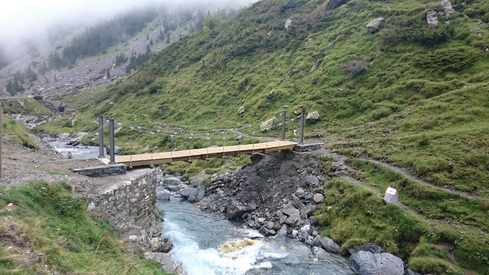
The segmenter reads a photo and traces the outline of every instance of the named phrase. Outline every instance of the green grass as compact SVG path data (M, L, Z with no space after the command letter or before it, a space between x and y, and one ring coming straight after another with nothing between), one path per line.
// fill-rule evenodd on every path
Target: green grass
M51 115L52 112L33 98L26 97L28 98L22 98L2 99L1 102L5 114L15 114L32 115L36 116L47 115Z
M13 141L13 142L26 148L37 150L39 145L33 140L31 132L21 123L14 120L9 117L3 117L3 126L4 140Z
M159 264L139 259L130 258L124 251L124 246L117 238L117 234L105 220L94 220L85 212L85 204L82 198L71 195L69 186L63 183L50 185L41 182L0 190L0 213L9 219L2 219L0 233L2 237L0 243L0 274L49 274L53 273L86 274L165 274L161 269ZM42 261L29 262L26 258L25 251L42 254Z
M105 87L81 91L65 98L78 113L73 117L57 120L39 127L39 131L49 133L88 131L91 135L83 142L96 142L96 125L91 125L98 115L115 118L123 127L116 135L116 144L128 153L196 148L235 143L236 131L243 133L245 143L255 142L266 136L278 138L280 134L278 125L269 133L260 133L260 122L276 117L285 109L288 113L287 139L298 139L293 133L299 126L296 115L300 110L319 111L321 118L316 124L306 124L306 138L322 135L329 150L353 157L370 157L405 168L417 176L437 186L458 190L482 197L478 204L382 173L389 181L373 180L371 188L382 194L387 183L404 184L409 192L402 195L406 203L418 213L409 220L392 221L406 225L421 218L424 224L435 219L437 224L428 223L431 231L442 234L455 248L456 268L434 250L436 262L431 272L444 273L463 268L480 271L484 266L485 250L480 249L475 231L465 231L464 226L486 228L483 211L487 211L489 191L489 123L489 76L489 56L486 51L489 44L489 30L477 22L487 22L488 1L475 0L453 13L447 26L440 20L440 27L431 29L426 24L426 10L440 8L439 1L351 1L333 11L325 11L326 1L264 0L241 12L234 19L224 21L214 16L206 18L202 30L181 39L154 56L151 61L130 76ZM412 254L421 241L408 238L405 242L398 239L399 234L372 217L354 218L366 214L356 208L356 215L335 221L341 229L329 231L350 246L373 240L406 257ZM357 190L356 199L369 201L377 214L401 213L399 208L377 205L369 190ZM426 249L418 249L420 255L413 256L413 265L424 271L429 270L430 256L423 256ZM202 169L216 169L210 166L193 164L187 167L174 166L173 170L183 175L192 175ZM352 74L344 67L352 59L369 63L366 72ZM374 35L366 30L366 24L376 17L386 17L386 25ZM428 238L425 231L419 229L414 235L435 246L439 243ZM465 248L458 244L460 235L450 229L459 227L459 232L468 232L463 239ZM356 218L364 231L351 232ZM286 17L294 21L288 31L284 26ZM440 224L443 219L455 220L461 224ZM371 167L356 163L371 174L376 175ZM237 112L242 105L247 109L241 116ZM446 206L431 202L446 199ZM470 257L469 249L482 254ZM320 160L327 167L331 160ZM219 129L235 129L223 133Z
M350 165L361 172L360 177L367 187L382 193L389 187L396 188L399 192L399 200L412 211L407 212L399 207L392 205L383 205L381 198L362 186L355 186L348 182L336 179L330 182L326 183L325 190L327 204L318 215L323 225L332 227L328 230L332 238L342 243L344 249L369 241L373 241L389 251L406 258L410 257L409 264L415 270L425 273L440 273L456 270L458 265L469 270L475 270L482 273L489 268L489 251L486 244L489 240L489 213L489 201L485 199L472 200L444 191L425 186L406 178L402 175L391 170L364 160L353 159L346 162ZM450 263L448 252L439 247L449 247L451 255L457 261ZM437 258L438 265L429 266L425 264L432 258ZM333 206L332 211L327 211L326 206ZM402 236L407 233L410 237Z

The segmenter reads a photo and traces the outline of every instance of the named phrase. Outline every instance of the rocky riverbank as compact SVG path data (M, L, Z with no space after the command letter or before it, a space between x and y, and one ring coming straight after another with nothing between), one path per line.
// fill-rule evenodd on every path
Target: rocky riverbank
M252 163L246 167L221 175L212 175L209 183L208 176L203 172L189 182L182 182L178 177L160 178L160 184L158 194L159 199L169 199L169 192L176 192L191 202L195 202L202 210L222 214L230 220L241 222L247 227L258 230L265 236L286 236L300 241L311 246L312 253L318 257L326 252L338 254L342 253L340 246L331 239L322 237L320 232L315 226L313 215L313 211L322 207L326 203L323 191L323 183L335 177L346 177L355 171L345 165L341 158L334 156L330 158L330 165L326 166L322 163L320 155L327 153L319 151L311 153L283 152L274 154L252 156ZM369 244L361 247L349 249L342 254L350 254L350 263L352 270L359 274L417 274L405 268L401 259L384 251L379 247Z

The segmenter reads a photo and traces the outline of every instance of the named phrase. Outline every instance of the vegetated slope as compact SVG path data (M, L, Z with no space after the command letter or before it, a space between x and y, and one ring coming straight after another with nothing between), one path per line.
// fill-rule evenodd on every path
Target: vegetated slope
M84 199L71 195L71 186L65 183L49 184L42 182L37 182L8 189L1 187L0 192L0 212L2 216L0 223L0 273L5 274L76 274L84 273L95 274L166 274L161 268L161 264L141 259L134 259L125 253L123 244L118 240L117 236L107 221L92 219L86 212Z
M174 44L154 57L149 64L127 79L109 87L107 91L97 96L101 101L95 106L84 106L92 114L116 117L119 122L154 129L163 123L188 128L188 132L218 128L236 128L246 133L258 132L260 122L278 115L283 110L300 111L302 105L308 111L318 110L321 115L320 122L307 127L307 135L323 134L328 144L346 153L371 156L408 167L424 178L440 185L484 195L489 195L487 177L488 169L487 124L489 99L486 91L489 81L486 71L489 66L489 38L488 25L482 20L489 9L483 1L475 1L466 6L462 5L447 20L440 16L438 28L429 28L425 18L428 10L443 10L439 2L401 1L378 2L372 1L351 1L333 10L327 10L327 1L277 1L260 1L231 20L225 22L218 17L206 17L202 30ZM366 28L368 21L383 16L386 20L385 26L376 33L369 33ZM169 146L168 132L153 139L162 147ZM242 116L236 112L242 105L246 110ZM288 29L284 27L287 19L293 20Z
M80 108L85 123L100 115L115 117L122 126L116 137L125 146L162 150L175 147L174 127L167 130L166 125L178 127L179 142L192 138L196 147L196 136L205 140L197 145L205 147L207 136L200 134L223 128L232 128L252 136L258 135L260 122L275 117L282 111L317 111L322 115L318 123L306 126L307 136L323 135L328 148L355 157L371 157L407 168L420 177L441 187L459 190L485 198L468 202L464 199L433 191L419 192L420 187L383 171L381 167L371 167L355 161L354 166L366 172L368 183L382 192L386 181L398 187L402 195L405 189L407 203L426 221L413 236L407 234L410 228L394 228L387 243L382 243L382 235L367 240L368 233L390 225L377 221L397 212L382 208L381 202L371 217L364 217L365 205L373 204L374 197L354 207L366 223L375 224L364 232L352 232L357 223L347 223L349 231L335 238L351 243L370 240L380 244L389 251L419 258L414 262L420 271L440 273L453 271L452 265L483 273L489 266L487 211L489 190L489 158L488 93L489 7L486 1L454 2L456 8L449 17L439 1L348 1L333 10L330 1L263 0L227 22L217 17L206 17L202 30L177 42L152 58L148 64L130 77L92 95L98 103ZM336 205L360 201L372 195L344 182L333 182L328 185L333 190L326 194ZM367 32L366 24L377 17L385 17L385 25L376 33ZM426 18L427 11L437 11L438 27L429 27ZM436 204L434 216L419 201ZM452 201L456 208L449 211L446 201ZM396 248L388 248L389 241L397 242ZM279 131L275 129L268 135L278 137ZM246 109L241 116L237 112L241 105ZM337 217L348 215L347 211L339 211ZM394 230L402 230L402 234L395 236ZM440 248L446 242L449 251ZM289 130L298 126L288 123ZM344 193L351 188L352 196ZM87 93L82 93L75 98L82 98ZM418 201L414 198L425 195Z

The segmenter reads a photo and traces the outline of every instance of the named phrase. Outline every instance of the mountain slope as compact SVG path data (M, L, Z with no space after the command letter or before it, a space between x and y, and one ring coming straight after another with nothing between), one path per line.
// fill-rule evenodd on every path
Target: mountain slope
M104 89L92 90L90 95L97 103L93 105L82 104L87 92L71 97L73 107L80 107L79 130L98 115L111 116L122 124L117 136L118 142L129 152L168 149L177 146L185 148L221 144L231 137L222 135L219 129L230 128L246 136L260 137L260 122L276 117L286 108L291 118L301 111L319 111L320 121L306 126L307 137L322 135L328 149L355 157L370 157L404 167L424 180L441 187L463 191L478 197L474 205L478 214L489 211L489 130L488 119L489 53L488 4L484 1L454 2L452 14L438 1L379 1L263 0L228 21L213 16L205 18L202 30L175 43L153 57L149 63L131 76ZM463 247L450 229L453 216L448 214L434 217L420 208L419 212L428 222L435 224L421 240L448 243L454 247L455 260L446 255L436 255L446 268L437 270L419 264L420 271L442 273L457 270L449 268L451 264L482 273L489 268L488 225L473 217L473 224L459 219L456 224L467 225ZM365 27L372 19L385 17L385 25L372 34ZM297 122L289 121L287 138L296 138L290 130L297 129ZM385 176L384 180L402 185L404 181ZM278 126L265 135L279 137ZM358 168L374 174L381 170L365 168L358 164ZM404 250L412 253L417 244L405 245ZM462 217L471 211L457 212ZM430 233L443 237L432 239ZM438 26L434 27L434 19L438 19ZM244 106L244 114L237 113Z
M371 155L407 166L428 179L436 181L439 176L441 185L449 184L455 188L488 195L487 170L486 126L488 99L486 92L488 81L485 71L489 65L486 48L489 43L487 26L467 17L464 13L467 9L482 8L483 4L474 2L471 6L451 14L449 25L440 24L439 28L428 28L425 18L426 10L441 9L439 4L410 1L383 3L364 1L351 1L334 10L328 10L326 1L261 1L232 20L224 22L217 17L206 17L203 30L174 44L157 56L145 67L128 79L109 87L104 100L91 110L97 115L113 116L123 123L127 122L152 129L161 122L189 129L186 133L212 130L216 128L236 128L245 133L259 132L260 122L279 115L282 110L301 111L301 106L307 111L318 110L322 117L319 122L306 128L309 135L321 134L333 145L346 152ZM365 26L370 20L380 16L387 17L385 26L377 33L369 33ZM482 135L478 143L464 142L467 135ZM366 67L358 73L351 61ZM287 30L284 25L287 19L292 19L292 23ZM243 115L236 113L241 106L246 107ZM457 160L451 160L455 151L459 151ZM468 181L480 187L465 186ZM424 160L413 160L421 153ZM461 138L446 138L453 133ZM424 139L431 141L428 146L424 146ZM404 144L395 148L400 139ZM402 151L408 145L409 151ZM405 158L406 154L414 158Z

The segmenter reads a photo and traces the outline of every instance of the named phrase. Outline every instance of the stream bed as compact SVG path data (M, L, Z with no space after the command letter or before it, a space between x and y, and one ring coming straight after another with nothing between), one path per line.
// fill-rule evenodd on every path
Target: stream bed
M348 260L342 257L326 252L318 256L312 254L310 247L286 237L264 238L255 230L241 228L239 224L234 224L224 219L224 217L209 213L203 212L194 205L173 196L170 201L158 201L158 209L164 211L164 228L162 236L170 239L175 246L169 254L174 258L182 262L184 268L189 275L207 275L270 274L353 274L349 267ZM255 243L242 249L227 253L219 251L218 247L226 243L242 241L247 238L254 239Z

